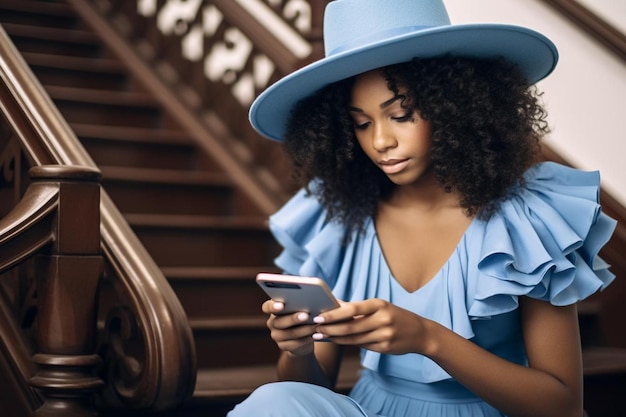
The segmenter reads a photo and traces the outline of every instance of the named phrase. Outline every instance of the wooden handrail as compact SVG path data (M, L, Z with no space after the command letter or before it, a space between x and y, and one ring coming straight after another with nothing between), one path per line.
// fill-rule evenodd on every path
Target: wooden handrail
M542 0L547 4L559 12L588 34L597 40L606 47L624 62L626 62L626 35L584 6L577 1L569 0Z
M159 409L173 406L192 394L195 384L196 367L193 337L184 311L163 274L154 261L147 253L119 211L103 190L100 203L101 221L101 249L113 278L126 293L128 304L125 314L126 323L132 326L140 333L145 345L143 358L134 358L141 367L140 371L135 370L132 381L107 380L109 392L128 406ZM23 152L30 166L53 165L80 166L96 169L96 166L19 54L4 30L0 26L0 108ZM111 356L103 359L112 366L124 367L127 358L117 356L126 353L109 349ZM108 338L116 338L122 329L116 326L104 330ZM45 364L48 358L40 358L40 362Z
M28 188L23 197L10 213L0 220L0 246L2 250L2 256L0 256L0 274L31 257L54 239L53 217L57 208L58 192L57 187L43 187L36 185Z

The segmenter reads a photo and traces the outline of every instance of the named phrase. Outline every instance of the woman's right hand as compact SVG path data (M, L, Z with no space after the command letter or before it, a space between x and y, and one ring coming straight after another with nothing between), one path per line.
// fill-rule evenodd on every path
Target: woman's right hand
M296 356L301 356L311 354L314 348L314 341L312 336L315 332L316 325L307 323L309 320L309 314L305 312L300 312L285 314L281 314L284 308L284 304L270 299L263 303L262 308L263 312L270 315L265 325L269 328L271 337L276 343L281 350Z

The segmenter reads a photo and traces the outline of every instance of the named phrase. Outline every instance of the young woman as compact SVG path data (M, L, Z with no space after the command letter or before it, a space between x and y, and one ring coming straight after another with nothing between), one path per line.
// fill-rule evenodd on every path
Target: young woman
M336 0L327 7L325 25L327 57L284 78L261 95L251 108L251 120L256 129L269 138L283 141L303 189L270 219L271 230L285 249L275 263L288 274L322 277L342 302L340 307L314 317L311 325L305 312L281 315L282 304L269 300L263 304L272 338L283 352L277 365L280 382L260 387L228 416L384 416L388 417L451 416L583 416L582 378L576 302L607 286L614 277L596 254L614 230L614 221L602 213L598 204L599 174L579 171L552 163L539 163L539 140L549 130L534 82L550 74L556 63L556 50L548 39L528 29L504 25L450 25L442 2L431 0ZM348 397L332 392L340 364L343 345L361 347L362 374Z

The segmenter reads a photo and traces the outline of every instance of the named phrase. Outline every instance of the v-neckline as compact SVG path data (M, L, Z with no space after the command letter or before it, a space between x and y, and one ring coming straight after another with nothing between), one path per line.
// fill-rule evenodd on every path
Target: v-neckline
M465 243L468 233L476 221L476 216L470 222L461 236L449 256L436 273L415 290L411 291L404 286L396 279L386 258L377 232L375 222L373 218L370 219L370 226L372 229L374 240L377 246L378 251L380 252L381 260L384 264L385 268L388 272L390 279L407 294L415 294L427 287L441 275L443 271L449 264L452 259L458 252L461 246Z

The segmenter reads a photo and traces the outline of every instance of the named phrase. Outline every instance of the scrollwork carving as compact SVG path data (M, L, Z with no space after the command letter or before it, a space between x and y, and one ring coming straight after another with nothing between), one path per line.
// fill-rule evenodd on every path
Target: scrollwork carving
M0 217L6 215L18 202L29 183L28 176L26 171L28 167L23 161L24 157L19 141L3 117L0 120Z
M274 9L279 9L285 21L289 23L294 28L304 35L308 34L311 30L312 26L312 16L310 3L306 0L264 0Z
M170 0L159 6L156 2L145 0L138 0L138 10L146 16L156 16L160 32L165 36L174 35L180 37L182 56L189 60L203 65L204 74L210 82L223 84L229 88L234 96L244 108L248 106L259 91L267 87L275 71L275 65L266 55L255 50L254 43L236 27L226 23L218 7L206 0L183 1L179 0ZM302 34L307 34L311 31L312 21L311 5L305 0L264 0L264 3L294 30Z
M277 13L296 30L305 35L311 31L312 25L312 15L311 6L308 0L263 0L269 7Z
M116 399L127 406L140 406L141 397L137 394L142 391L141 385L146 383L144 372L146 368L142 360L146 358L144 340L136 316L130 308L123 306L116 306L108 312L102 341L99 351L104 360L104 367L103 372L107 375L104 379L108 381L106 391L102 395ZM110 404L114 401L106 401Z
M14 178L16 161L19 159L19 146L15 138L13 133L9 128L7 124L5 123L0 123L0 144L2 145L0 151L0 168L2 175L0 178L0 185L4 186L4 185L12 182ZM0 119L0 121L4 122L4 119Z

